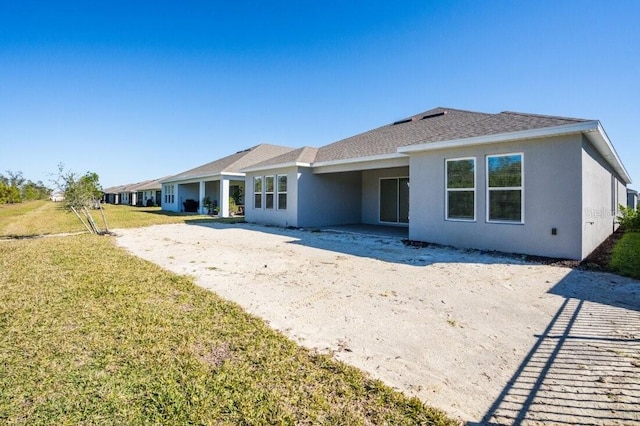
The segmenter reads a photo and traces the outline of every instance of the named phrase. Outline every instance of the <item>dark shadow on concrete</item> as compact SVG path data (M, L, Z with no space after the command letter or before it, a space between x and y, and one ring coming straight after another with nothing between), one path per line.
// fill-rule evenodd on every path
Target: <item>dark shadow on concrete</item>
M549 292L565 297L564 302L545 330L539 335L535 336L537 340L511 379L479 423L468 424L499 425L544 424L583 425L640 424L640 281L608 274L574 270Z

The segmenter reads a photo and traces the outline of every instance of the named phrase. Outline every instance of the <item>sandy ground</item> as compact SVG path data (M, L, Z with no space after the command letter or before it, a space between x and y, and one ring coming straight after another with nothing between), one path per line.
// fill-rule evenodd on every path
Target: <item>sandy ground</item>
M413 248L404 246L399 239L328 232L313 232L249 225L167 225L116 231L118 244L136 255L174 272L194 276L197 283L265 319L270 325L306 347L327 352L402 391L467 422L593 424L640 423L640 282L612 275L526 262L518 258L440 247Z

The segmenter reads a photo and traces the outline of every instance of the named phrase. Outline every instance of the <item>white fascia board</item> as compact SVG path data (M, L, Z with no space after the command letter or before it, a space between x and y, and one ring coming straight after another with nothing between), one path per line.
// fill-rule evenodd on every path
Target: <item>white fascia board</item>
M588 121L575 124L558 126L514 132L512 132L459 139L435 142L430 142L400 147L398 152L407 154L417 152L487 144L548 137L576 133L593 131L597 129L599 125L599 121Z
M183 184L198 183L204 180L208 181L219 180L221 177L220 173L215 175L207 175L197 176L179 179L173 180L168 180L161 182L164 184Z
M356 163L376 161L392 159L403 158L407 157L403 153L399 152L397 153L385 154L363 157L352 158L335 160L320 162L315 162L311 165L314 167L319 167L339 165Z
M593 145L596 149L605 159L619 174L625 182L627 184L631 184L632 181L627 171L614 148L604 129L598 121L598 124L597 128L591 131L585 132L586 137Z
M405 167L409 166L409 155L396 155L391 157L385 156L387 158L379 158L380 156L364 158L360 159L357 161L340 161L339 163L329 162L322 163L323 165L313 164L313 173L316 174L332 173L356 171L371 170L384 168L401 167Z
M250 167L241 170L246 173L256 172L279 169L285 168L296 167L309 167L313 166L309 163L297 162L290 162L288 163L284 163L264 166Z

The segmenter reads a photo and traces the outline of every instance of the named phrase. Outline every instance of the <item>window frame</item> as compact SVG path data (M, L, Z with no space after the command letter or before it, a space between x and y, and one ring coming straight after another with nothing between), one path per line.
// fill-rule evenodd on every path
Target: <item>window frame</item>
M276 210L280 210L285 211L287 210L288 198L288 174L280 174L275 177L274 189L276 193L275 197L276 205ZM285 196L285 206L283 209L280 204L280 194ZM280 190L280 178L284 178L285 186L285 190L283 191Z
M253 208L256 209L263 209L263 203L264 181L264 176L254 176L253 179ZM260 195L260 206L256 208L256 196ZM256 182L260 180L260 190L256 192Z
M267 210L274 210L275 208L275 188L276 190L275 181L275 175L265 175L264 178L264 209ZM272 190L268 192L268 188L267 181L270 177L272 180ZM270 195L272 196L272 200L271 207L268 207L268 196Z
M476 157L457 157L455 158L445 159L445 171L444 175L445 183L445 205L444 216L446 221L465 222L477 222L477 216L477 161ZM465 160L473 160L473 188L448 188L448 170L449 162L460 161ZM473 192L473 219L459 218L453 218L449 217L449 192Z
M521 225L525 224L525 161L523 152L509 152L511 153L495 154L487 154L485 162L486 170L486 222L494 224L502 224ZM489 159L497 157L508 157L511 156L520 156L520 187L497 187L491 188L489 185L490 176ZM520 202L520 221L500 220L494 220L490 219L490 192L493 191L514 191L519 190L521 195Z

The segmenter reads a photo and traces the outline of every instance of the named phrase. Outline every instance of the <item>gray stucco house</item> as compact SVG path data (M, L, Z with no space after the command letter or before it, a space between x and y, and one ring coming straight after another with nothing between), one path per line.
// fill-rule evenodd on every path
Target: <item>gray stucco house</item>
M201 201L207 196L220 210L220 216L229 217L229 198L235 193L242 194L241 198L244 198L245 182L245 174L240 170L293 150L291 148L267 144L261 144L250 148L166 178L161 180L162 188L162 210L178 212L185 211L186 206L195 206L198 212L203 214L207 213Z
M241 169L246 175L246 221L284 226L315 227L345 224L379 224L407 227L409 239L463 247L571 259L583 259L615 230L619 204L624 203L627 195L626 186L631 180L599 121L507 112L492 114L444 108L436 108L319 148L306 147L289 151Z

